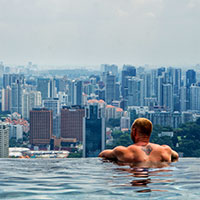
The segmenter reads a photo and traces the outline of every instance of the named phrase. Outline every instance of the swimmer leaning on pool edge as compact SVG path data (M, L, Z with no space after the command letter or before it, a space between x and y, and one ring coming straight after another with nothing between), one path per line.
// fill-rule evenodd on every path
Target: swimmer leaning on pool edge
M118 146L111 150L105 150L100 153L99 156L105 159L129 163L134 163L132 162L139 163L149 162L151 163L166 162L170 163L171 162L177 161L179 156L178 153L173 150L167 145L160 145L152 143L149 142L150 137L152 130L152 125L151 121L145 118L137 118L132 125L131 130L131 139L133 140L134 144L127 147L122 146Z

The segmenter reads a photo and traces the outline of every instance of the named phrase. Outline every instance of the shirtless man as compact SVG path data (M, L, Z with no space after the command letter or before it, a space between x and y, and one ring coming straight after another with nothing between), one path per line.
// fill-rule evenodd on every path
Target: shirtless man
M127 147L121 146L116 147L112 150L105 150L100 153L99 156L100 157L111 160L128 163L152 163L158 163L165 162L169 163L178 160L178 153L172 150L169 146L165 145L160 145L152 143L149 142L150 137L152 130L152 125L151 121L145 118L137 118L132 125L131 130L131 139L133 140L134 144Z

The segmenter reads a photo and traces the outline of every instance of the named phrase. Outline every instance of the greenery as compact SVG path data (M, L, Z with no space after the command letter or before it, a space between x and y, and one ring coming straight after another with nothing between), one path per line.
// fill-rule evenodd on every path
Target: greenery
M106 127L112 128L116 127L120 127L120 118L116 118L118 119L109 119L106 123Z
M84 152L80 151L76 151L78 152L70 152L68 158L82 158L82 153Z
M180 153L180 152L183 153L184 158L185 157L200 157L200 118L195 122L190 122L183 124L178 128L177 129L173 129L170 127L162 127L158 125L154 125L153 131L150 140L151 142L156 143L161 145L165 144L170 146L173 149ZM126 146L133 144L133 143L130 137L130 132L126 132L124 133L120 131L113 131L112 133L113 141L112 145L107 145L106 148L113 148L119 145ZM173 137L165 136L159 137L160 132L165 132L167 131L173 131L174 134Z

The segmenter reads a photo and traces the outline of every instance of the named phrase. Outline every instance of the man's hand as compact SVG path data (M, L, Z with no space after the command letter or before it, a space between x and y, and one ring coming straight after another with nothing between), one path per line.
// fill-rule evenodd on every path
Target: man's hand
M117 146L119 147L116 147L112 150L105 150L100 153L99 156L100 157L107 158L105 159L115 160L123 162L132 162L133 160L134 155L132 150L126 147L122 146Z

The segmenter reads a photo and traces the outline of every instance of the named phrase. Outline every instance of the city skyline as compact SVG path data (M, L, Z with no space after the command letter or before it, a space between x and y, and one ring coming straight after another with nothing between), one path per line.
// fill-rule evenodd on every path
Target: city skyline
M32 61L43 67L48 66L63 66L67 65L74 66L98 66L102 63L113 63L118 65L127 64L132 64L137 66L146 64L153 65L178 66L195 65L199 63L200 41L199 37L200 29L198 25L198 20L200 16L200 2L197 0L178 0L175 2L164 0L130 0L125 2L120 0L114 1L97 0L73 1L69 0L65 1L61 0L56 1L50 0L28 2L24 0L14 1L8 1L0 0L0 6L3 8L0 14L1 45L0 49L1 55L0 60L8 64L20 64L25 65L28 61Z

